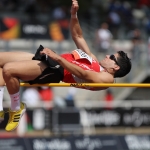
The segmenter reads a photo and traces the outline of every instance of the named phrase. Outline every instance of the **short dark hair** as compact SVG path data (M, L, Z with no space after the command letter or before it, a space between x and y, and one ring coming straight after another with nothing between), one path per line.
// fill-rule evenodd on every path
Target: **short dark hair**
M131 69L132 65L131 66L131 61L128 57L126 53L122 51L119 51L117 52L119 56L117 57L117 61L120 68L120 69L115 72L114 76L115 78L119 77L123 77L129 73Z

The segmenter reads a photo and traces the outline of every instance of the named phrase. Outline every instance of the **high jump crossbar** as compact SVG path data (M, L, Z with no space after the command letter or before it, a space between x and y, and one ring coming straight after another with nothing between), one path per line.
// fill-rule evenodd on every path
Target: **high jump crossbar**
M31 85L28 83L20 83L20 86L24 86L22 87L27 86L27 87L30 86L28 87L35 86L42 86L57 87L137 87L150 88L150 83L104 83L106 84L102 83L56 83L40 84L35 84Z

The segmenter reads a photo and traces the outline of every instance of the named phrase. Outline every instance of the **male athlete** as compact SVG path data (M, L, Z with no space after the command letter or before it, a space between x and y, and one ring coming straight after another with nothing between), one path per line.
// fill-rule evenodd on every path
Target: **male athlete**
M31 84L40 83L38 84L51 83L58 83L61 81L68 83L114 83L114 78L118 77L122 77L129 73L131 68L131 64L130 60L124 52L120 51L113 55L107 55L102 61L98 62L97 58L92 54L84 38L83 37L82 33L77 16L77 12L79 7L77 0L72 0L71 14L70 27L71 34L74 41L78 49L74 50L70 53L59 55L47 48L44 48L41 44L32 60L23 61L15 62L10 62L4 65L3 70L3 77L5 81L7 88L11 98L11 108L9 112L9 119L8 123L6 127L6 131L11 131L15 129L19 124L20 118L25 113L26 107L24 103L20 103L20 98L19 94L20 82L19 80L27 81ZM106 88L91 87L87 90L101 90Z

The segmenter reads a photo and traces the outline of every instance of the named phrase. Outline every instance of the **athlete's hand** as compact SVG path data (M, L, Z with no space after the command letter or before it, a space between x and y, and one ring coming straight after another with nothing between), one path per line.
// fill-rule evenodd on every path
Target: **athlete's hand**
M61 57L60 56L50 49L48 48L44 48L43 51L40 52L41 55L45 54L46 55L53 59L54 60L58 61L57 60Z
M78 1L76 0L72 0L71 13L71 15L76 15L77 12L79 8Z

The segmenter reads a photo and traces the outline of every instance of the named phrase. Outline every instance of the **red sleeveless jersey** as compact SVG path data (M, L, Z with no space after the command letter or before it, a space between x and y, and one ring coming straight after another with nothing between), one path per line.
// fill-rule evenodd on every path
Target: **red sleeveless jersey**
M100 72L100 67L99 62L98 62L92 58L84 52L82 50L78 49L76 50L75 50L71 53L66 54L62 54L61 56L68 61L80 67L85 70L89 70L97 72ZM63 82L70 83L86 83L86 80L80 79L74 75L70 73L70 72L65 69L64 70L64 77Z

